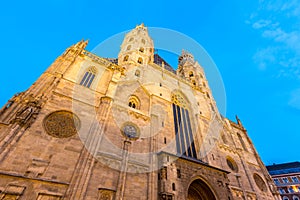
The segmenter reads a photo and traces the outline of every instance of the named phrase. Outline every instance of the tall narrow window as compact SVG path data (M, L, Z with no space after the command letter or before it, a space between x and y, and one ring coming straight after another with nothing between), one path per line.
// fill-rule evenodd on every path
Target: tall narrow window
M94 79L97 72L97 71L95 67L92 67L88 69L85 73L80 83L80 85L84 86L89 88L91 85Z
M188 104L183 97L179 94L173 94L172 97L172 103L174 122L176 145L177 154L194 158L197 158L194 141L192 130L190 116L189 118Z
M241 135L238 133L237 134L239 139L242 146L245 151L247 151L246 144L245 144L243 139Z
M123 60L124 62L128 61L129 57L130 56L126 55Z

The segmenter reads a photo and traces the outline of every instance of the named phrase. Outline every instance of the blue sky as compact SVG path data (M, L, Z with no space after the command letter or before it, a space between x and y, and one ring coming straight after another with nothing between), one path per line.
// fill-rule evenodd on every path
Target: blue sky
M2 78L0 80L0 104L3 105L14 93L26 90L53 61L69 46L84 38L90 40L87 50L91 50L101 42L113 35L133 28L143 22L150 27L162 27L178 31L191 37L203 46L217 65L225 85L227 100L227 117L234 120L236 113L242 121L263 160L267 164L287 162L300 160L298 146L300 138L300 66L300 0L246 1L231 0L203 1L169 1L163 0L141 1L50 0L52 1L5 1L1 3L0 12L1 29L0 34L2 40L0 49Z

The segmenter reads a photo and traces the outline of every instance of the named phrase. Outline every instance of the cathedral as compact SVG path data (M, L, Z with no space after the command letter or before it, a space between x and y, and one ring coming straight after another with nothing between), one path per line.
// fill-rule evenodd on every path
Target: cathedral
M126 34L120 48L118 58L103 58L86 50L87 41L81 41L66 49L32 85L28 90L15 95L0 109L0 200L181 200L279 200L280 197L273 182L240 120L232 121L221 115L218 110L203 69L190 52L183 51L178 59L178 65L176 70L154 51L154 44L145 27L142 23Z

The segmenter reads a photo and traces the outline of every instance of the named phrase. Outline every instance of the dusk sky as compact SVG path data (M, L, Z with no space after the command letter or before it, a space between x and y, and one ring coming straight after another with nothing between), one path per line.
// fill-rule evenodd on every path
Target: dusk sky
M0 81L0 106L4 105L15 93L24 91L34 82L65 49L82 39L89 39L87 50L92 51L97 45L113 35L129 30L142 23L149 27L167 28L185 34L200 44L208 53L216 65L223 80L226 92L226 113L221 113L235 122L236 113L241 120L265 164L299 161L300 121L300 0L278 0L268 1L262 0L244 1L238 0L196 1L167 1L163 0L143 1L112 1L70 0L52 0L50 1L2 1L0 10L1 29L0 34L2 41L0 50L2 77ZM177 61L166 60L172 64ZM196 58L201 64L201 58ZM109 55L98 55L105 57ZM209 79L209 83L214 81Z

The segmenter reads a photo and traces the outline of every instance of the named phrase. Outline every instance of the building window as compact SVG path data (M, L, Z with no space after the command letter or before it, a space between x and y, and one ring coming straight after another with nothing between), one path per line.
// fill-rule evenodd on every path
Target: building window
M292 177L292 181L295 183L298 183L299 181L297 177Z
M279 180L276 178L275 177L274 182L277 186L278 185L280 184Z
M286 193L284 189L283 188L279 188L279 193L281 194L285 194Z
M288 189L289 193L294 193L295 192L292 187L289 187Z
M95 67L92 67L88 69L85 73L82 79L81 80L80 85L84 86L89 88L91 85L96 75L97 71Z
M172 190L175 191L176 190L175 183L172 183Z
M123 60L124 62L128 61L129 57L130 56L126 55Z
M129 45L128 47L127 45L127 50L130 50L131 49L131 45Z
M140 64L144 63L143 62L143 59L140 57L139 57L137 62Z
M299 197L294 195L293 198L293 200L299 200Z
M177 169L177 178L181 178L181 170L179 169Z
M223 143L227 144L228 142L226 137L225 134L222 134L221 137L223 141Z
M262 178L261 176L256 173L254 173L253 176L255 182L257 186L261 191L265 192L267 191L267 187L265 182Z
M192 71L189 72L189 77L193 77L194 75Z
M175 130L176 148L178 154L181 155L190 157L195 158L197 158L195 146L193 136L190 117L189 115L189 111L187 107L188 104L184 98L179 94L173 94L172 97L172 102L173 102L172 106L173 110L174 126Z
M227 164L232 171L237 172L238 172L238 167L236 163L231 157L227 157L226 160Z
M241 135L238 133L237 134L237 135L242 146L245 151L247 151L246 144L245 144L243 139Z
M142 47L138 50L143 53L144 52L144 48Z
M289 183L289 181L287 177L283 177L285 178L282 178L283 182L285 183Z
M289 200L289 198L285 196L281 199L285 200Z
M140 71L138 70L135 71L135 76L140 77Z
M139 104L139 99L135 96L131 96L128 101L128 106L135 109L139 109L140 103Z

